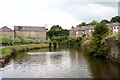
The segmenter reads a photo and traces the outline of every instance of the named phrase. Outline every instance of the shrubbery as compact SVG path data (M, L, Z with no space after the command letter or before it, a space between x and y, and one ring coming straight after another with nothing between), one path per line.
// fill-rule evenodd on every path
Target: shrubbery
M53 37L52 36L51 41L55 42L53 41L57 41L59 45L72 46L76 47L74 46L80 46L81 44L82 37L78 37L74 39L70 37L64 36L60 36L62 37Z
M15 44L21 44L22 43L22 44L31 44L31 43L36 43L36 44L42 43L43 41L42 40L36 39L34 41L33 39L22 38L24 37L10 38L10 39L8 37L1 37L1 43L2 43L2 45L6 46L6 45L11 45L11 46ZM45 41L44 42L45 42Z
M58 43L55 39L53 42L54 48L56 48Z
M89 54L96 56L105 56L108 50L108 49L105 45L104 41L102 41L103 37L107 36L109 31L108 26L103 23L98 23L94 29L93 36L92 37L87 45L85 45L85 47Z

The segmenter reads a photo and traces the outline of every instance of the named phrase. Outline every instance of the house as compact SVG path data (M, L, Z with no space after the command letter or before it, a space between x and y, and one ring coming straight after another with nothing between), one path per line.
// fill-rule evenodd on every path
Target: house
M39 27L33 26L14 26L14 37L22 37L26 38L37 39L46 40L46 28L45 27L41 27L37 26Z
M91 36L91 32L94 31L94 25L88 25L88 26L74 27L72 25L72 27L69 33L69 37L75 38L78 37L87 36Z
M94 31L94 29L95 25L88 25L88 26L74 27L72 27L69 33L69 36L73 38L85 36L90 36L92 31ZM112 34L116 33L116 32L120 31L120 30L119 26L120 28L120 23L109 23L107 24L110 29L112 32Z
M120 23L109 23L107 24L111 30L113 34L119 31Z
M14 31L6 26L5 26L1 28L0 29L0 36L4 36L10 38L14 37Z

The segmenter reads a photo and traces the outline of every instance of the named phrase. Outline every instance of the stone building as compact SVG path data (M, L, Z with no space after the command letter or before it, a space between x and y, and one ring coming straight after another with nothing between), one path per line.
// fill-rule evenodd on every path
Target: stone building
M46 28L45 27L41 27L29 26L14 26L14 37L22 37L26 38L37 39L46 40Z
M115 60L120 62L120 45L119 47L120 43L119 41L114 38L116 37L112 37L105 40L106 47L107 45L109 52L109 54L107 56L108 58L115 59Z
M1 28L0 29L0 36L4 36L10 38L14 37L14 31L6 26L5 26Z
M69 36L73 38L85 36L91 36L91 33L94 29L94 25L90 25L88 26L75 27L72 27L69 33Z
M96 27L94 25L90 25L88 26L74 27L72 27L69 33L69 36L75 38L81 36L79 37L86 36L90 36L92 31L94 31L94 27ZM116 32L120 31L120 27L119 29L120 25L120 23L109 23L107 24L110 29L112 34L116 33Z
M111 30L113 34L119 31L120 23L109 23L107 24Z

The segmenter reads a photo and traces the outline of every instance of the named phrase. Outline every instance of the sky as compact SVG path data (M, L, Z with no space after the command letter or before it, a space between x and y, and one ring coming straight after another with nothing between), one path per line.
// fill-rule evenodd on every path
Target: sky
M81 23L81 22L85 22L88 23L94 20L98 21L98 22L102 20L102 19L106 19L109 20L113 17L118 15L118 1L120 0L0 0L0 27L7 26L12 29L15 27L13 26L41 26L41 27L46 25L46 28L47 26L49 30L53 25L58 25L63 26L61 27L65 29L69 29L72 27L70 26L75 26Z

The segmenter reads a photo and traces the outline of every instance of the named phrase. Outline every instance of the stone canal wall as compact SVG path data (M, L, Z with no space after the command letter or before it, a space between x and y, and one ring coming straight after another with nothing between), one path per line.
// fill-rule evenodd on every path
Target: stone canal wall
M112 37L105 40L106 47L107 46L109 51L107 56L105 57L108 58L115 61L120 63L120 43L117 39L116 41L114 37Z

